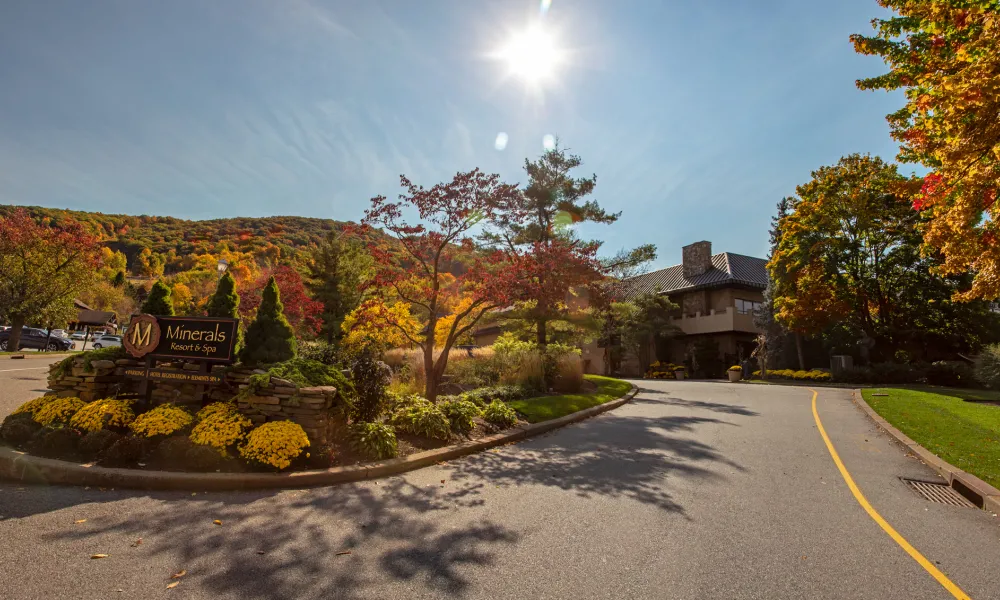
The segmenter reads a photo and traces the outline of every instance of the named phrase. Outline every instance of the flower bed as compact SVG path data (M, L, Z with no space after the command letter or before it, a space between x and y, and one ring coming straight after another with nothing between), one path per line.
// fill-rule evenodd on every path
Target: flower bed
M676 371L681 371L686 373L686 367L682 365L672 364L674 363L656 361L650 365L645 374L645 378L650 379L676 379Z
M800 381L813 381L824 382L831 381L832 377L830 373L825 371L815 370L806 371L802 370L780 369L776 370L767 370L768 379L778 379ZM757 370L753 372L753 379L761 379L761 372Z

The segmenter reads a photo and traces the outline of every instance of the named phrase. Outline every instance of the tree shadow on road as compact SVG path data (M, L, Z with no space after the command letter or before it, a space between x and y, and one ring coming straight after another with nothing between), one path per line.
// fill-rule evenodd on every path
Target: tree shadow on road
M688 400L671 396L666 391L647 388L640 388L637 396L632 402L638 404L648 404L669 405L693 409L704 409L716 412L745 416L759 416L758 412L740 405L715 402Z
M183 585L226 597L265 598L320 598L389 597L379 591L387 585L405 583L411 590L438 595L463 596L471 584L470 567L489 567L495 563L498 549L518 542L519 534L506 526L486 520L471 519L463 510L480 504L474 485L452 489L416 486L397 476L387 480L272 494L211 494L201 500L177 494L161 494L163 501L149 510L122 510L122 518L111 515L41 536L42 543L79 548L104 548L108 542L118 544L106 552L126 564L147 570L154 555L153 564L172 565L165 570L187 570ZM142 537L143 544L129 548L128 541ZM172 574L165 571L163 586Z
M678 433L693 432L699 424L726 423L715 418L690 416L654 417L608 414L519 444L516 452L488 452L450 463L454 478L461 480L486 480L495 485L543 485L571 491L582 497L603 496L613 498L627 498L671 512L684 514L683 506L674 501L669 491L670 478L677 477L717 480L723 477L708 467L712 463L719 463L738 470L743 468L720 455L712 446L688 437L672 435Z

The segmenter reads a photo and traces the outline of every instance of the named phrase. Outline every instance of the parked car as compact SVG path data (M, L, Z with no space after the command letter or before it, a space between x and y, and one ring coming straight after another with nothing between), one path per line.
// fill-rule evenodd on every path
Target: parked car
M54 329L49 332L52 337L57 337L66 338L68 337L66 331L62 329Z
M106 347L122 346L122 340L121 336L104 334L106 335L98 335L94 340L92 346L95 349Z
M69 337L69 339L73 340L77 340L81 341L86 340L87 337L85 332L73 332Z
M23 327L22 330L18 348L9 348L10 329L0 332L0 351L19 350L29 348L52 351L69 350L73 349L75 345L72 341L61 337L49 336L45 330L27 327Z

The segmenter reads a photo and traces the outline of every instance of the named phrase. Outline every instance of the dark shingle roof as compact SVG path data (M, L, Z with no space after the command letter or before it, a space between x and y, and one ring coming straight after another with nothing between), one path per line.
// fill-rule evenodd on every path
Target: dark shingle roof
M669 294L709 287L717 287L729 284L749 286L763 289L767 286L768 277L765 259L725 252L711 256L713 268L700 275L689 278L684 278L682 265L676 265L660 270L637 276L627 281L628 287L627 296L631 297L640 294L658 291Z

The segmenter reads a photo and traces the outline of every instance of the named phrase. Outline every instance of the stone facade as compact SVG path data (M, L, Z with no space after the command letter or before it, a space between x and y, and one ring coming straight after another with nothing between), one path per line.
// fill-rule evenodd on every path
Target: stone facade
M298 387L293 382L273 377L269 386L259 389L252 396L248 392L250 376L266 372L248 368L227 369L224 365L216 365L211 371L225 374L225 385L205 387L205 402L236 401L240 411L257 424L269 421L289 420L302 426L312 443L325 444L337 427L342 424L336 388L331 386ZM139 361L128 359L92 361L88 370L82 358L72 360L71 367L60 372L60 363L51 364L48 378L49 394L65 397L77 397L87 402L103 398L139 395L142 381L124 377L124 368L141 365ZM196 384L155 381L151 381L151 404L156 405L169 402L197 411L201 405ZM197 363L158 363L159 368L198 370Z
M689 278L703 274L712 268L712 244L708 241L701 241L682 247L682 270L684 278Z

